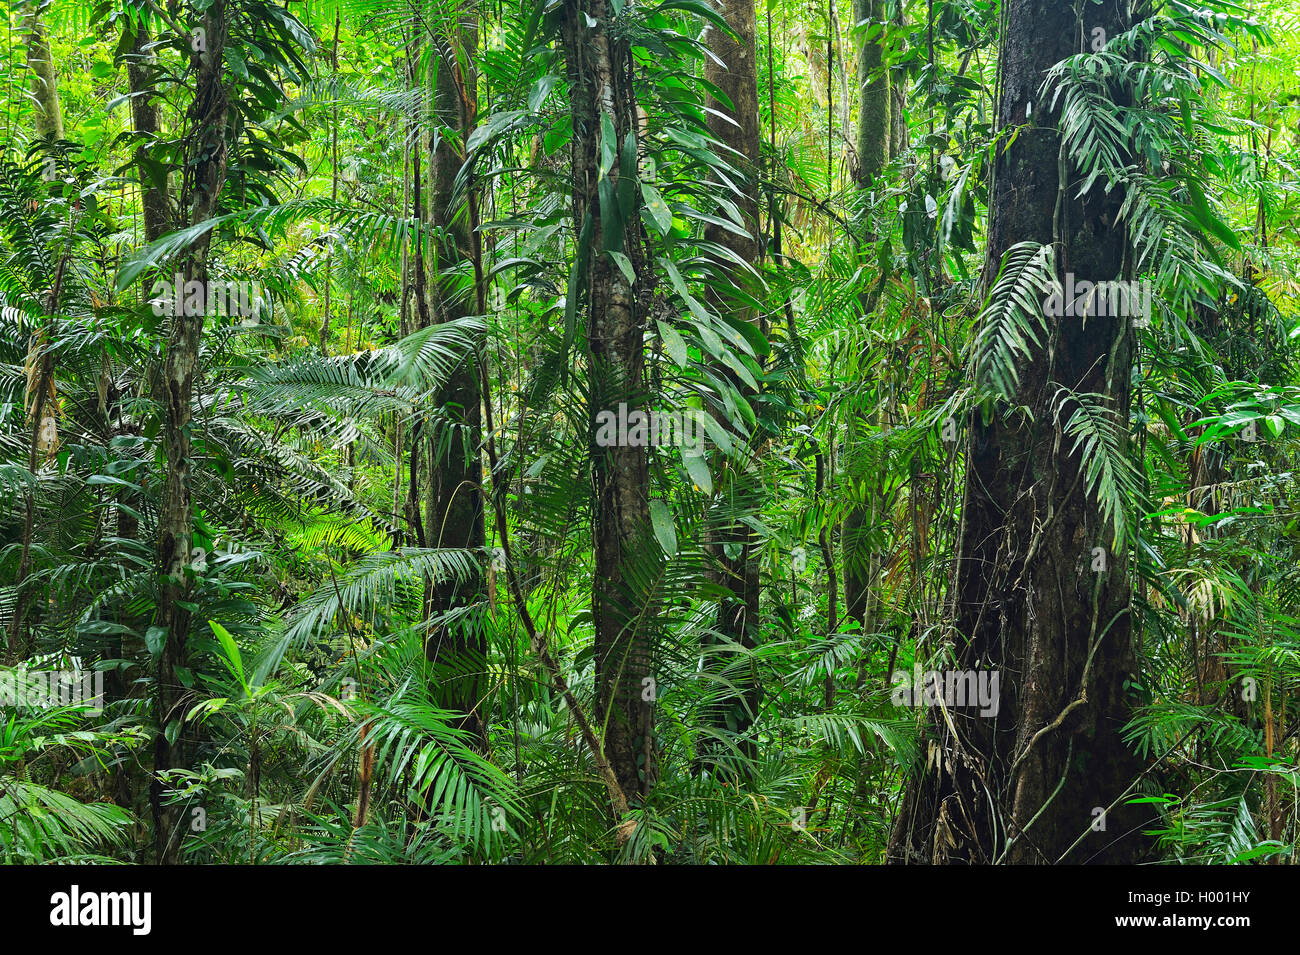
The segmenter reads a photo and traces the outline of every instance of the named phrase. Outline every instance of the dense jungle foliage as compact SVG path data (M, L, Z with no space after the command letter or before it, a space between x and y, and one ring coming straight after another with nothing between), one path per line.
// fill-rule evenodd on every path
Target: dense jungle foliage
M1300 172L1300 8L1276 0L513 0L0 0L0 830L0 861L180 863L1292 863L1300 845Z

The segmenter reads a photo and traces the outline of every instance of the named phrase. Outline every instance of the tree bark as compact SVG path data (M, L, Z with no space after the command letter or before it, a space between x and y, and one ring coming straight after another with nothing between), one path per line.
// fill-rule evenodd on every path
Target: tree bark
M41 18L45 4L37 1L24 17L23 29L27 36L27 64L32 73L31 90L36 106L35 130L38 138L57 140L64 139L64 132L57 83L57 72Z
M1059 385L1104 395L1127 431L1131 353L1127 318L1049 318L1045 339L1021 364L1021 385L1013 401L1032 410L1032 420L994 412L986 425L978 411L970 419L965 496L955 592L957 667L1000 672L1000 695L997 717L982 718L974 708L952 709L952 728L932 709L933 736L922 770L909 782L888 850L891 862L1132 863L1144 849L1141 813L1122 802L1141 769L1119 736L1128 713L1124 685L1136 668L1130 637L1128 562L1085 484L1073 440L1060 434L1074 407L1053 407ZM1061 148L1056 114L1038 92L1045 70L1084 48L1087 31L1101 25L1112 36L1122 28L1115 6L1091 7L1084 25L1066 0L1007 0L998 126L1020 132L999 155L991 198L986 285L995 277L1004 253L1016 242L1056 243L1057 268L1094 282L1121 277L1128 237L1116 224L1121 189L1105 194L1100 182L1079 200L1080 178ZM1104 570L1094 570L1096 547L1104 548Z
M757 81L756 16L754 0L715 0L714 5L732 33L710 24L702 38L715 57L706 60L705 79L719 89L729 102L706 96L706 123L712 136L735 152L724 153L740 172L742 195L734 196L746 236L709 222L705 228L705 240L727 248L743 261L758 266L758 206L761 154ZM749 525L733 517L714 531L708 544L715 582L730 592L719 605L716 629L723 639L752 650L759 623L760 586L756 534ZM710 412L734 436L739 452L733 459L720 459L722 474L716 498L732 511L757 511L762 485L752 471L758 442L746 440L719 408ZM754 666L746 661L739 661L748 672L727 673L727 680L736 690L719 697L704 716L712 726L743 735L754 722L761 692ZM724 283L715 283L706 291L706 303L718 314L753 324L758 320L753 308ZM719 261L714 266L751 297L760 292L755 283L730 263ZM713 370L752 403L755 394L731 368L716 362ZM740 751L750 762L758 755L753 740L741 740ZM715 753L701 752L701 759L712 764ZM726 762L717 764L719 771L730 772ZM727 214L719 208L715 214L724 219Z
M442 321L455 320L480 310L476 236L472 234L470 202L455 203L454 186L465 161L464 144L473 128L477 104L475 76L470 68L478 41L474 17L463 15L455 35L435 38L437 51L433 101L434 116L444 131L430 157L431 180L430 223L436 236L433 293L439 297L436 313ZM426 503L426 530L432 547L463 547L482 553L485 542L481 452L482 432L477 349L467 354L443 388L437 403L444 414L430 429L431 476ZM466 715L461 723L486 745L486 726L480 710L481 677L486 665L486 636L483 618L486 585L483 573L477 570L466 579L426 580L426 619L431 620L425 654L434 666L441 705ZM439 619L457 610L465 613L452 622Z
M125 18L123 29L131 34L131 51L126 60L133 124L137 140L134 155L142 191L141 196L142 215L146 242L152 243L172 229L172 221L168 183L165 171L161 182L155 180L145 161L157 140L160 129L160 112L155 98L151 91L153 54L147 49L152 40L148 22L142 13L137 20Z
M40 328L32 334L26 363L27 383L24 404L29 417L28 471L34 478L37 473L41 453L52 454L57 444L56 393L54 352L50 346L48 328ZM27 577L31 570L34 539L36 505L34 492L29 488L24 492L24 519L19 564L15 578L17 593L8 632L7 657L15 663L26 658L30 650L30 641L25 638L25 616L29 600ZM61 289L71 250L66 248L59 261L47 301L48 314L57 314L61 305Z
M595 445L596 413L617 408L621 401L636 409L644 399L644 330L653 292L644 230L636 213L623 217L618 189L626 171L635 176L637 132L632 60L627 41L609 33L611 13L605 0L565 0L561 8L560 29L571 99L573 211L582 263L588 351L595 552L593 603L598 720L605 728L603 750L622 790L629 799L647 794L656 779L658 758L653 722L653 608L645 607L659 549L650 533L647 448ZM603 124L613 128L617 159L602 176L600 161ZM630 285L607 252L622 251L633 264L635 282Z
M908 149L908 129L905 110L908 85L907 68L905 64L899 63L890 68L890 122L889 159L894 159ZM891 29L887 35L893 45L897 47L908 32L907 15L903 4L899 4Z
M882 0L854 0L855 19L861 31L858 49L858 76L860 88L860 107L857 148L858 158L857 182L860 188L869 189L880 174L891 155L891 107L890 72L882 67L887 35Z
M159 516L158 551L160 590L155 626L161 629L163 643L157 663L154 756L155 773L150 789L158 863L167 864L178 862L181 838L176 807L163 805L168 788L160 774L185 764L179 723L184 717L186 691L176 672L185 666L191 613L181 605L189 589L187 573L190 564L193 521L191 489L191 407L204 323L203 309L192 315L178 301L172 317L162 381L165 415L163 433L166 471ZM223 74L224 49L227 35L226 0L215 0L205 12L202 22L204 49L191 54L191 70L195 78L195 97L188 111L186 126L190 133L182 207L190 209L190 226L212 218L226 174L228 101ZM207 288L209 231L181 254L182 281L197 281ZM177 724L169 739L168 725Z
M857 138L857 166L856 185L864 192L872 189L891 156L891 95L889 70L883 66L887 34L882 0L854 0L855 20L860 31L857 50L860 105ZM857 505L846 515L842 532L841 546L843 569L845 611L866 633L873 625L870 612L871 590L878 573L880 560L871 543L887 500L876 500L885 496L873 494L869 501ZM876 308L878 293L874 290L859 297L865 319L869 321ZM871 422L854 420L850 424L850 442L856 442L856 433ZM863 206L862 222L870 222L871 210ZM869 231L869 241L875 238Z

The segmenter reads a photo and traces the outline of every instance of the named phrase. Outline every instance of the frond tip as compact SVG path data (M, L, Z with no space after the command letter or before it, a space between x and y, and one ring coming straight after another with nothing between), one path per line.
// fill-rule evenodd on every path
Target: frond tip
M1044 299L1052 290L1055 272L1052 245L1033 242L1021 242L1011 247L1004 256L998 278L978 319L979 331L974 343L971 361L972 377L979 391L990 397L1010 399L1019 387L1019 361L1028 355L1030 347L1040 345L1040 332L1045 331Z
M1089 493L1095 496L1104 519L1113 527L1117 546L1124 542L1129 532L1128 509L1140 500L1142 494L1139 470L1128 453L1125 430L1118 414L1105 403L1109 400L1105 395L1089 392L1079 393L1060 386L1053 400L1055 416L1059 418L1069 402L1076 406L1064 426L1064 434L1075 439L1072 452L1082 452L1082 465Z

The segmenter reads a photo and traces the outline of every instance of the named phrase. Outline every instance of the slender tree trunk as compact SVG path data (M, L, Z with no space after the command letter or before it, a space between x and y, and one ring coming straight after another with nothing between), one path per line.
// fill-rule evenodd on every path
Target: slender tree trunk
M480 311L480 289L474 264L477 248L471 230L470 202L455 202L455 182L466 158L461 151L475 123L476 77L470 67L477 44L477 29L473 16L463 15L456 36L438 36L433 108L438 124L445 129L431 155L431 226L442 238L436 249L434 293L439 300L436 313L445 322ZM428 490L427 527L431 547L466 547L481 553L485 544L481 449L482 427L476 349L466 354L438 397L444 416L430 431L432 472ZM426 582L426 618L431 620L425 653L435 667L434 679L440 682L440 700L445 707L466 714L463 725L486 743L486 726L480 712L480 690L487 652L483 615L486 591L484 574L477 570L467 578ZM439 616L476 607L452 622L438 621Z
M36 107L35 131L38 138L63 139L64 131L57 85L57 71L41 18L46 3L37 0L24 17L23 29L27 36L27 65L32 72L31 91Z
M57 443L57 421L55 415L55 363L47 329L41 328L33 333L29 346L25 405L30 423L27 470L35 477L43 454L51 454ZM15 663L27 658L31 641L25 637L25 617L29 601L27 578L32 568L32 547L34 542L36 505L34 492L29 487L24 493L24 519L19 564L15 580L17 592L8 631L7 657ZM50 293L48 306L50 314L56 313L60 304L60 289L67 260L66 252L61 261Z
M887 35L887 26L882 0L854 0L855 17L859 29L858 62L858 76L860 87L860 107L857 148L858 158L858 186L867 190L880 174L891 155L891 110L890 71L882 67Z
M319 350L323 356L328 355L332 306L332 271L334 239L331 234L325 269L323 314L318 336ZM336 204L338 200L339 170L338 137L339 113L336 94L332 112L329 157L331 173L331 201ZM336 8L330 59L332 87L338 81L338 52L341 21L341 8ZM331 233L334 224L331 220Z
M873 188L891 155L891 99L889 71L883 65L887 37L882 0L855 0L854 10L858 28L858 70L860 102L857 148L858 158L856 184L863 193ZM846 615L857 621L865 633L873 625L870 619L871 590L879 569L879 558L871 542L881 515L877 507L877 494L855 507L845 517L841 541ZM860 298L865 319L870 322L879 296L874 290ZM861 442L858 434L871 422L854 420L850 424L849 447ZM870 222L871 210L863 208L862 220Z
M153 54L146 48L152 41L148 20L141 14L138 20L125 19L123 28L130 38L131 51L126 60L133 124L137 143L133 154L141 187L142 215L146 242L153 242L172 229L172 221L167 174L163 163L159 162L153 168L158 170L158 179L147 161L160 133L160 114L156 98L151 94Z
M52 448L57 439L57 427L54 412L54 357L49 345L47 330L42 329L31 336L28 358L27 407L31 424L29 443L29 471L35 475L40 451ZM63 139L63 129L53 57L41 21L42 5L34 5L24 18L23 27L27 37L27 65L32 72L31 89L36 105L35 131L38 138ZM30 571L35 517L35 498L29 489L25 494L25 506L22 544L16 582L19 589L7 634L7 656L15 661L25 658L29 649L22 630L28 602L24 585ZM48 306L51 315L59 308L60 288L67 258L66 251L54 279Z
M874 523L869 505L859 505L852 508L845 517L841 532L841 556L843 569L845 613L850 618L856 620L861 628L865 631L868 615L867 610L871 584L875 576L874 556L871 552L871 533ZM848 439L850 446L856 439L851 432L861 428L861 424L854 424Z
M172 319L162 380L165 415L163 431L166 471L159 516L158 567L161 577L156 626L162 630L163 645L157 662L154 758L155 775L150 789L158 862L169 865L178 861L181 838L176 807L163 805L168 787L160 774L184 764L180 722L184 717L186 692L176 672L186 665L190 614L182 605L189 588L187 573L191 557L193 514L191 494L191 407L204 322L203 308L192 314L178 302ZM223 75L224 50L227 33L226 0L214 0L202 19L204 50L193 53L190 66L195 79L195 96L185 121L190 138L182 207L191 210L189 224L198 224L213 216L226 173L228 100ZM183 282L197 281L207 288L209 231L181 255Z
M635 174L638 152L632 57L626 40L613 36L608 29L611 16L606 0L563 0L560 27L571 97L573 213L579 237L580 281L585 288L591 411L595 554L593 601L598 718L604 727L603 751L624 794L631 798L648 793L656 778L658 758L654 729L653 608L646 608L659 551L650 532L646 447L599 447L594 442L597 412L616 409L621 401L636 409L644 397L644 330L653 292L646 252L646 237L635 210L625 218L620 209L620 181ZM602 125L613 129L616 158L612 168L601 173ZM620 250L633 264L635 282L630 285L607 252Z
M1136 666L1130 642L1128 565L1083 478L1081 459L1061 430L1074 408L1053 408L1058 387L1103 394L1125 429L1128 421L1131 344L1127 318L1049 318L1046 340L1023 361L1016 403L1033 411L1029 420L995 411L987 425L976 411L970 423L965 497L955 593L957 668L1000 674L997 716L983 718L976 707L950 709L955 734L935 710L929 724L936 740L907 788L888 854L895 862L1131 863L1143 849L1142 814L1122 802L1140 769L1119 736L1129 711L1124 688ZM1113 36L1121 28L1113 6L1091 7L1083 25L1068 0L1007 0L998 127L1019 133L999 155L991 199L986 284L996 275L1004 253L1018 241L1056 242L1058 268L1094 282L1121 277L1127 243L1125 232L1114 225L1123 196L1100 185L1076 200L1082 182L1061 149L1056 114L1038 93L1045 69L1083 49L1088 30L1100 26Z
M134 151L134 159L140 184L141 212L145 242L150 244L172 229L172 221L167 174L162 171L160 182L146 163L160 132L160 115L155 96L151 94L153 54L147 48L152 39L147 19L142 12L137 18L126 17L123 22L124 40L130 51L125 58L131 101L133 126L137 141ZM121 540L137 540L139 531L140 494L133 489L124 487L117 492L116 535ZM133 775L125 763L114 767L112 779L115 802L125 808L131 808L134 802L132 787ZM125 700L132 695L134 687L125 678L122 670L114 669L105 675L106 702ZM113 636L107 654L119 660L143 647L137 639L124 640L122 636ZM109 437L140 433L138 424L124 424L120 419L121 405L115 399L105 406L109 418L115 406L120 418ZM126 627L135 627L140 622L123 606L117 621ZM106 358L104 391L111 395L115 390ZM157 163L158 170L165 170L164 164Z
M705 239L731 250L743 261L757 266L759 257L758 190L761 155L757 83L756 18L754 0L715 0L714 5L732 32L710 25L702 37L713 55L705 64L705 79L716 86L731 103L708 96L706 120L712 136L735 152L725 153L742 175L742 195L735 198L747 235L741 235L711 223L705 226ZM722 638L753 649L759 624L760 587L756 535L752 528L738 518L741 513L757 511L762 485L753 470L758 443L747 444L722 411L715 408L712 415L737 437L741 450L734 458L721 462L725 472L716 497L733 515L714 531L709 546L717 582L730 593L719 606L716 628ZM746 671L727 675L736 692L721 697L706 718L715 726L744 734L755 720L761 690L752 663L740 662ZM720 284L709 287L706 300L712 310L736 320L757 323L753 307ZM718 363L714 369L751 403L756 395L731 369ZM752 296L760 292L753 281L727 262L718 262L720 272L731 272L739 287ZM741 752L751 762L758 754L753 740L741 743Z
M428 208L424 199L421 125L423 117L423 85L418 87L418 64L421 58L420 32L416 31L409 45L406 58L408 84L411 89L419 89L421 93L417 100L416 114L408 125L407 133L411 159L411 203L418 225L409 263L410 292L414 305L414 330L427 328L432 322L425 265L425 236L428 232ZM415 546L428 547L422 511L421 475L424 420L419 414L413 416L404 509L408 532ZM404 326L403 333L409 333Z
M894 159L908 149L908 130L905 113L908 79L906 65L899 63L890 68L890 117L889 160ZM892 28L886 35L895 46L907 35L908 29L906 11L903 4L899 4L892 24Z

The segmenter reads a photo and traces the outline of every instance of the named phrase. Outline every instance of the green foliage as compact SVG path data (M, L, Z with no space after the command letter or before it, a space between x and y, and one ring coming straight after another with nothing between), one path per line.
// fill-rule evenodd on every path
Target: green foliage
M883 860L908 774L934 758L925 716L889 702L891 670L950 660L972 423L1015 420L1058 443L1130 575L1133 715L1124 735L1147 769L1131 797L1151 812L1152 861L1246 863L1293 859L1300 643L1300 403L1295 10L1269 2L1252 18L1229 2L1135 7L1128 29L1055 64L1033 95L1037 114L1054 116L1070 193L1117 196L1097 230L1125 230L1124 279L1152 284L1153 321L1122 336L1110 397L1057 378L1046 298L1058 289L1062 236L1015 236L1000 262L987 263L990 181L1008 144L1043 127L997 127L1001 17L983 0L901 7L885 31L830 20L827 5L760 5L756 54L761 149L755 169L717 134L718 91L702 78L722 21L709 3L614 3L601 29L631 45L625 75L640 121L620 139L604 104L592 129L576 128L558 4L228 0L226 177L211 218L145 241L140 192L163 187L176 223L193 204L193 34L207 3L52 3L41 12L56 57L66 139L38 140L20 5L0 0L0 353L0 650L7 665L70 659L107 677L104 712L0 705L0 862L152 861L151 737L171 742L180 758L164 775L188 863L875 863ZM594 417L607 387L584 319L608 272L630 285L645 376L627 387L639 408L700 417L705 447L648 446L647 526L620 530L622 607L651 648L657 781L620 817L578 717L605 733L618 716L597 687ZM190 410L192 552L179 582L159 573L170 398L161 384L175 325L150 299L202 246L212 280L253 282L261 292L251 315L205 314ZM857 42L880 41L906 135L870 192L856 187ZM181 706L161 713L162 596L182 589ZM761 596L746 641L726 633L727 583L747 542ZM574 136L595 138L601 215L574 221ZM449 499L484 517L485 536L445 541ZM751 232L762 252L751 262L717 238ZM478 24L474 49L450 39L463 14ZM134 106L158 106L157 132L137 131ZM153 38L142 56L131 42L139 23ZM848 606L847 577L862 582L861 604Z

